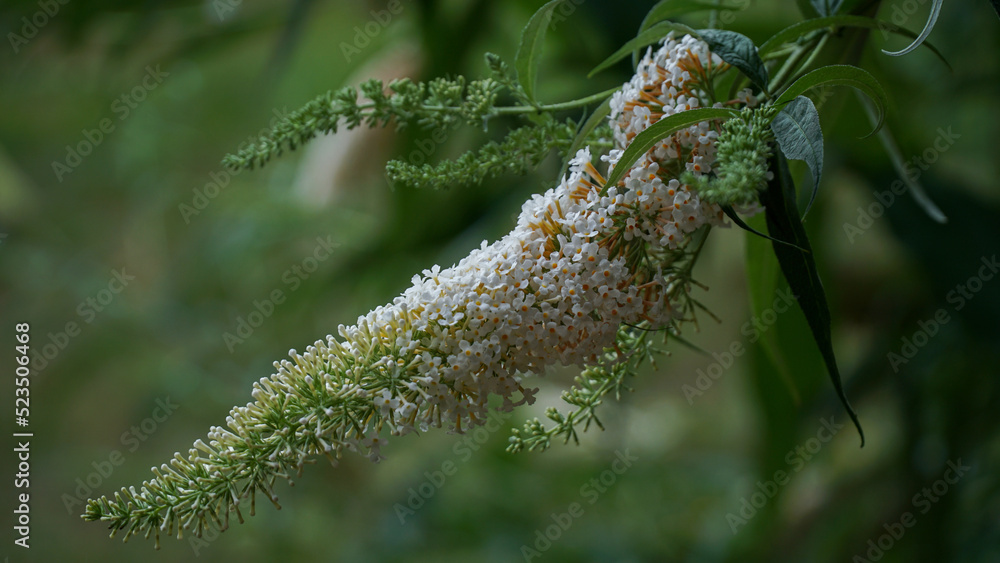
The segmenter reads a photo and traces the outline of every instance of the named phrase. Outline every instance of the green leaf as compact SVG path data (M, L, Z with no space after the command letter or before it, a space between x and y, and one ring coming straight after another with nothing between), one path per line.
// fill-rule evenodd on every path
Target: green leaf
M819 187L823 165L823 136L820 125L819 115L812 101L804 96L798 96L782 109L774 118L771 124L771 129L784 156L789 159L805 161L811 172L814 182L812 193L803 216L807 213L814 201Z
M820 16L830 16L836 14L842 4L842 0L811 0L811 4Z
M559 179L564 176L568 167L569 159L573 158L579 149L583 147L591 133L606 119L610 112L610 103L611 97L609 96L601 103L582 125L565 154L565 163L559 175Z
M793 244L770 236L755 229L742 220L731 205L727 204L723 204L719 206L725 214L740 228L752 234L775 243L789 245L800 250L805 250Z
M864 93L876 104L878 111L878 119L874 130L868 136L873 134L880 129L884 119L885 107L888 102L888 98L884 90L877 80L868 72L860 68L848 65L832 65L816 69L801 77L788 87L777 99L773 104L778 107L782 107L807 91L823 85L845 85L850 86Z
M678 113L662 118L637 135L624 151L609 177L602 191L606 191L608 187L617 184L627 173L633 164L644 154L660 141L670 135L693 124L708 120L730 118L738 115L738 111L725 108L699 108Z
M640 25L640 33L657 23L677 16L700 11L716 10L723 11L739 11L745 9L749 3L729 5L701 0L661 0L651 8Z
M603 61L596 67L588 73L588 78L604 70L628 56L638 49L660 41L671 31L678 31L696 36L699 35L693 29L685 25L671 22L661 22L648 29L641 32Z
M749 294L751 307L754 318L763 319L772 309L781 276L780 266L770 244L764 239L753 235L748 232L745 243L746 269ZM777 330L757 331L758 341L788 388L796 404L800 402L801 398L783 349L778 343ZM758 214L748 219L748 223L758 230L766 230L764 214Z
M767 70L757 51L756 47L750 39L743 35L732 31L716 29L705 29L697 31L701 38L708 43L712 52L731 65L737 68L759 88L764 92L768 94L768 75Z
M991 0L992 5L994 9L997 13L998 17L1000 17L1000 0Z
M782 45L793 41L807 33L822 29L835 29L841 27L855 27L871 29L880 29L885 37L889 33L893 33L913 39L919 37L916 33L886 21L862 16L848 15L839 15L806 20L789 26L768 39L759 49L759 55L763 58ZM936 47L926 41L922 44L929 48L951 71L951 66Z
M791 241L807 252L785 245L772 243L772 248L783 273L805 316L828 371L839 399L859 432L862 448L864 444L864 434L857 416L844 391L832 344L831 327L831 318L825 294L816 266L809 242L798 214L794 184L790 176L785 158L777 153L771 162L774 176L761 196L761 201L764 205L768 230L771 235L782 240Z
M883 127L879 132L879 138L887 152L897 173L909 188L909 192L921 208L935 221L942 224L947 223L947 217L933 201L920 183L906 168L903 156L891 132L888 127ZM870 120L875 123L877 117L870 101L858 94L859 100L865 109Z
M529 100L535 102L535 87L544 39L551 22L553 10L564 0L551 0L536 11L530 19L522 31L515 61L515 66L519 82Z
M908 47L896 52L891 52L883 49L882 52L891 56L901 56L909 53L916 49L930 34L938 18L941 8L943 4L943 0L933 0L930 15L923 29L920 34Z

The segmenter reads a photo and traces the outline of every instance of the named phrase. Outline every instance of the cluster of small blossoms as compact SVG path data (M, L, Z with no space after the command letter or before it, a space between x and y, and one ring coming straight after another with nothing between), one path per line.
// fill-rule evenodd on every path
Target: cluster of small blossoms
M635 233L649 243L673 249L689 234L703 225L724 225L724 214L719 206L705 201L689 183L682 183L682 177L700 178L711 173L716 160L719 131L711 122L705 121L693 125L663 139L633 165L625 178L625 198L634 198L639 202L633 222ZM623 88L612 96L610 120L616 148L603 158L613 168L620 158L624 149L637 135L662 118L701 107L754 107L758 102L749 89L741 91L734 100L713 103L710 94L713 77L731 67L710 51L708 44L689 35L676 39L670 34L656 51L650 47L640 61L636 73Z
M534 390L522 387L522 374L543 372L550 364L581 365L595 362L604 349L613 346L619 324L647 322L657 327L672 321L675 309L667 296L680 288L660 272L638 271L628 260L633 228L632 206L640 200L630 190L613 188L602 196L603 177L592 164L590 150L585 148L572 160L569 174L558 186L525 202L514 230L493 244L484 243L452 268L434 267L413 278L412 286L390 304L376 308L351 327L339 326L340 342L329 336L308 351L322 360L323 375L340 372L374 395L380 421L389 425L394 435L445 425L457 432L485 421L490 395L499 395L505 412L533 399ZM366 429L362 442L373 460L379 460L384 439L377 438L380 422ZM386 352L374 362L370 361L373 346Z
M253 403L232 409L225 428L212 427L207 444L199 440L186 458L178 454L138 491L132 488L88 504L86 519L112 520L112 529L133 533L207 526L210 518L219 528L244 497L260 490L275 500L271 487L276 476L286 477L313 455L325 455L334 463L345 448L364 452L374 461L381 460L385 426L395 435L442 426L458 433L485 422L490 395L502 397L502 411L534 400L535 389L522 386L523 374L543 372L549 365L590 365L613 346L621 324L657 329L681 321L690 281L670 268L683 251L687 235L702 225L722 223L720 208L704 203L678 179L683 172L710 173L718 134L709 123L699 123L668 138L648 152L618 185L603 189L606 180L594 166L589 148L579 151L559 185L525 202L514 230L493 244L485 243L451 268L433 267L412 279L412 286L392 302L360 317L355 325L338 327L339 340L331 335L276 365L277 373L254 384ZM661 117L707 104L711 75L727 67L702 41L667 38L659 51L646 53L636 75L613 100L612 121L617 148L607 159L614 166L630 139ZM744 105L754 101L745 93L728 104Z

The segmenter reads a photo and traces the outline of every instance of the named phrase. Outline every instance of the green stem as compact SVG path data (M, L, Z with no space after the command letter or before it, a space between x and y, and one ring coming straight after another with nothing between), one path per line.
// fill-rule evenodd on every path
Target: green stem
M771 78L771 88L772 92L778 92L783 81L789 74L799 67L799 64L804 56L809 55L811 60L810 50L816 46L815 39L810 39L807 43L798 46L777 73ZM829 35L824 34L824 38Z
M565 110L579 108L593 103L602 101L621 88L616 87L579 99L554 104L507 106L497 107L492 110L491 115L506 115ZM436 106L424 105L421 109L431 112L457 112L461 111L461 106ZM376 108L376 103L370 103L358 104L358 109L362 110Z
M827 42L830 37L829 33L822 35L820 40L812 51L809 56L801 66L800 69L807 69L811 66L825 46Z
M582 98L575 100L553 104L533 106L512 106L495 108L494 113L499 115L550 111L558 111L577 108L601 101L619 90L620 86Z

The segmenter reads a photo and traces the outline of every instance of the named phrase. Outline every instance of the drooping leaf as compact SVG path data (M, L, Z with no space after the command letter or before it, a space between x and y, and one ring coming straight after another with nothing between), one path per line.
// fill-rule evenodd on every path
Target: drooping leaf
M879 132L879 138L887 152L898 175L907 186L911 195L921 208L935 221L942 224L947 223L947 217L933 201L929 196L919 181L908 172L905 166L904 158L891 132L888 127L883 127ZM858 94L859 101L865 109L869 118L874 123L877 117L870 101Z
M837 395L858 431L863 448L864 436L859 420L844 391L832 344L831 318L825 294L807 236L798 213L794 184L790 176L785 158L779 153L772 158L774 176L761 196L761 201L765 206L765 214L768 230L771 235L782 240L792 241L807 252L786 245L772 243L772 248L783 273L805 316L828 371Z
M637 135L625 149L610 175L605 185L604 190L620 181L639 158L660 141L670 135L684 128L701 121L730 118L739 114L736 110L724 108L699 108L681 112L662 118Z
M843 0L811 0L812 5L819 15L824 17L834 15L839 9Z
M899 51L893 52L883 49L882 52L891 56L901 56L909 53L916 49L930 34L938 18L941 8L943 4L943 0L933 0L930 13L927 21L919 36L907 47Z
M824 28L855 27L873 29L879 29L886 37L889 32L913 39L917 39L918 34L886 21L862 16L850 15L836 15L832 16L811 19L796 23L780 31L762 44L758 51L760 56L766 60L767 55L782 45L795 40L807 33ZM951 66L940 51L930 43L924 40L923 45L930 49L951 71Z
M697 36L697 32L685 25L672 22L661 22L656 24L652 27L641 32L634 38L629 41L602 62L588 73L588 78L604 70L633 53L638 49L660 41L671 31L676 31Z
M831 65L816 69L801 77L783 91L774 103L779 109L807 91L823 85L845 85L850 86L864 93L876 104L878 111L878 119L874 130L868 136L874 134L882 125L888 98L884 90L877 80L868 72L860 68L848 65Z
M781 270L771 246L766 240L748 233L745 246L746 271L750 303L754 318L763 319L772 308L781 276ZM786 359L784 349L778 345L776 330L757 330L756 335L761 346L788 388L796 404L801 400L799 392ZM758 230L766 230L766 221L763 213L748 218L748 224L754 226Z
M711 29L698 30L698 33L702 39L708 43L712 52L731 65L737 68L759 88L764 92L768 93L768 72L761 59L753 42L744 35L729 30Z
M544 40L551 22L553 10L564 0L551 0L536 11L523 29L515 59L515 66L519 83L530 100L535 101L535 88Z
M805 161L811 172L814 182L812 193L803 216L808 212L814 202L821 178L823 166L823 137L818 113L812 101L804 96L798 96L783 108L774 118L771 124L771 128L780 149L786 158Z
M792 243L774 238L755 229L742 220L732 206L728 204L724 204L719 206L725 214L740 228L754 235L779 244L786 244L791 246L800 250L805 250Z

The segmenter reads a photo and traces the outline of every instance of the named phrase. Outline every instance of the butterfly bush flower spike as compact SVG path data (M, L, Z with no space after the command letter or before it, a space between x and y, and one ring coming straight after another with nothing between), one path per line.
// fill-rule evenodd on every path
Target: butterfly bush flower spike
M511 232L491 244L484 242L451 268L432 267L413 277L411 286L397 298L298 352L292 349L289 360L274 363L276 373L253 384L252 403L232 409L224 427L215 427L185 455L177 454L138 489L132 487L89 502L84 518L109 522L113 535L201 534L207 527L226 529L231 513L241 520L246 498L253 514L257 492L278 504L273 488L278 478L291 480L312 457L325 456L335 465L345 450L355 450L376 462L382 460L388 438L440 427L459 434L485 422L492 402L503 412L534 402L536 390L525 379L556 364L581 366L584 389L566 393L567 401L594 410L593 383L600 374L618 374L640 355L638 342L649 331L667 328L673 333L693 315L690 275L697 247L694 234L726 221L718 202L692 188L715 169L721 131L717 123L705 121L666 137L635 163L621 182L604 190L605 177L594 165L590 148L582 148L571 160L568 173L555 187L526 201ZM644 55L634 77L612 98L610 119L615 147L603 159L612 169L634 137L665 116L701 107L753 107L757 102L747 90L733 100L714 102L709 94L715 76L729 68L705 43L689 36L671 37ZM537 421L512 437L512 452L550 435ZM556 413L549 417L564 424L567 419Z

